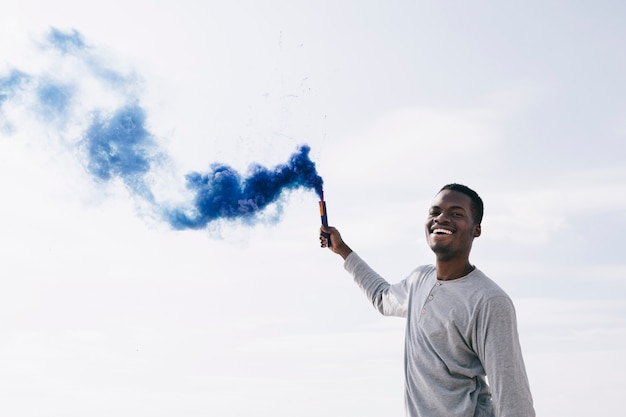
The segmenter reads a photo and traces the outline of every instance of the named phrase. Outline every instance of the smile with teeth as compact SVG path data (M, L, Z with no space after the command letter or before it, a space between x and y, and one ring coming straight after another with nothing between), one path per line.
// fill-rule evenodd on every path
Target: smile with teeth
M453 232L449 230L440 228L434 228L431 233L436 234L442 234L451 235Z

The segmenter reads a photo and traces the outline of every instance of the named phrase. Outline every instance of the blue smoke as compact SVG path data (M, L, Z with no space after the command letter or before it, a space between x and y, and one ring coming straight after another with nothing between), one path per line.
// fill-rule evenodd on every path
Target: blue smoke
M60 80L47 74L32 75L16 70L11 71L7 77L0 77L0 112L3 105L21 96L27 97L29 103L34 103L28 109L50 129L54 128L53 120L66 126L84 119L88 121L78 139L78 148L83 157L86 170L100 184L120 179L132 194L149 203L157 214L174 229L202 229L212 222L220 220L239 220L252 225L268 206L279 203L285 192L297 189L314 190L321 198L323 182L309 156L310 147L302 144L286 163L270 168L253 163L244 176L226 164L213 163L207 173L191 172L185 176L187 188L193 196L188 204L173 207L156 199L147 179L159 162L168 157L159 150L157 141L147 126L148 117L136 94L136 81L101 64L76 30L65 32L51 28L41 49L56 51L61 60L73 59L83 63L89 74L81 75L94 80L122 103L113 109L97 107L76 115L77 101L81 93L80 80L71 77Z
M71 103L73 94L73 88L70 86L59 84L51 81L49 82L41 82L37 89L37 99L40 106L40 113L49 120L63 115L68 109Z
M0 79L0 108L4 102L14 97L18 91L22 89L26 83L32 78L25 73L17 70L12 70L10 74L6 77Z
M150 171L156 142L145 126L146 115L142 108L135 104L118 109L111 117L105 117L98 113L95 114L94 119L85 133L82 141L86 151L88 171L97 179L103 181L108 181L118 177L135 193L147 200L153 201L153 196L143 177Z
M221 164L212 164L210 173L203 173L192 172L186 176L188 188L194 192L193 209L192 215L181 209L167 211L166 216L170 224L177 229L199 229L205 227L209 222L219 219L242 219L247 220L254 219L257 213L271 204L276 202L284 191L300 188L313 189L321 197L322 193L323 179L316 173L315 165L309 158L310 147L303 145L290 157L288 163L277 166L271 169L258 165L251 166L247 176L243 177L229 166Z
M49 45L63 53L70 53L79 50L85 49L86 45L81 34L78 31L74 30L68 32L64 32L52 27L46 38Z

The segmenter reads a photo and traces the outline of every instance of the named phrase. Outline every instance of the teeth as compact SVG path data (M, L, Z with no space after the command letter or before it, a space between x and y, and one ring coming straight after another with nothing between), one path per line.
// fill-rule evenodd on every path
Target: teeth
M433 229L432 233L437 234L446 234L451 235L452 233L453 232L445 229L437 228L438 229Z

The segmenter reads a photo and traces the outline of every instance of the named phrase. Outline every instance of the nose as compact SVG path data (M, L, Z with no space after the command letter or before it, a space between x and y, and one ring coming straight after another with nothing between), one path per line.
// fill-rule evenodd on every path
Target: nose
M446 223L449 221L449 217L443 212L442 212L437 215L433 217L433 222L438 223Z

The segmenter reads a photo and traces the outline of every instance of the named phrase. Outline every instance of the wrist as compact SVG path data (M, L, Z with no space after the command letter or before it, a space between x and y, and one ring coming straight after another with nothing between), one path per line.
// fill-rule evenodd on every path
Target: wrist
M343 242L336 249L336 251L344 260L353 252L351 248Z

